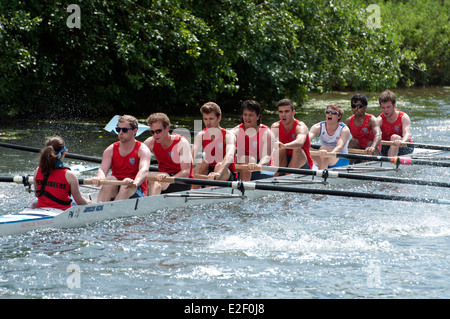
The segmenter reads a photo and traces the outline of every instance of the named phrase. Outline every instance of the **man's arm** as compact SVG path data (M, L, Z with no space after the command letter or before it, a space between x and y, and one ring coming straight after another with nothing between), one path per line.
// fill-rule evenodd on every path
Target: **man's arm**
M191 169L191 165L193 164L190 146L189 142L185 138L181 138L177 146L177 150L179 154L180 162L180 172L179 172L173 176L175 177L179 177L188 178L190 174Z

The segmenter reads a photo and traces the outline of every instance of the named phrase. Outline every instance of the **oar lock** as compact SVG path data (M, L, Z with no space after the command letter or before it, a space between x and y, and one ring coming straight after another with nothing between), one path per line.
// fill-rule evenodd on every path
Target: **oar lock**
M328 178L337 178L339 177L339 173L334 171L331 171L327 169L323 169L325 170L319 170L315 171L315 176L321 177L325 180L323 181L326 182Z
M32 192L31 187L33 183L34 179L34 176L32 175L28 175L24 176L15 176L14 178L14 182L18 183L22 183L29 193L31 193Z

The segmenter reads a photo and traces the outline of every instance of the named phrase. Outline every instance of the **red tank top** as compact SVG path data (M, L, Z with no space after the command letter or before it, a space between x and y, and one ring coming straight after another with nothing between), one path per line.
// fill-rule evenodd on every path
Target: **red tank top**
M260 125L260 129L258 130L257 134L250 138L246 133L245 135L244 123L239 124L239 131L237 141L237 147L238 157L244 155L248 155L260 160L263 153L261 148L263 144L262 138L265 132L269 127L263 124Z
M182 136L177 134L171 134L175 137L170 146L166 149L162 147L160 143L155 142L152 150L155 156L158 163L158 170L161 172L165 172L171 174L176 174L181 171L181 164L180 166L181 160L179 154L177 150L177 145L181 138L186 138ZM191 160L191 165L189 178L193 178L193 164Z
M221 135L212 140L206 127L203 131L205 132L203 136L202 146L205 153L206 160L210 163L209 165L214 167L218 162L222 162L226 155L226 136L227 130L223 128L221 130ZM233 161L228 167L231 171L236 172L235 164ZM219 150L218 154L216 154L216 150Z
M53 169L48 177L46 185L43 191L47 192L59 200L64 201L71 202L70 193L70 185L67 180L65 176L67 169ZM50 207L64 210L70 208L71 204L66 205L56 202L44 194L38 197L37 207ZM36 190L37 194L42 187L44 176L39 167L36 176Z
M279 123L279 141L283 143L288 143L294 141L296 137L295 130L297 126L301 121L299 120L295 120L295 123L289 132L287 132L281 122L280 120ZM313 161L310 154L310 147L311 147L309 135L307 135L304 143L302 147L303 150L306 156L310 169L312 169L313 165ZM286 152L287 155L292 155L293 150L291 149L287 149Z
M352 115L350 119L349 128L353 138L358 139L360 144L360 148L364 149L367 147L367 143L374 140L374 134L371 127L369 123L370 117L371 119L372 114L366 114L365 118L361 126L359 126L359 127L355 125L355 115Z
M386 119L383 113L380 114L382 121L381 129L382 133L382 140L389 141L392 135L396 134L402 137L403 136L402 123L401 119L405 113L403 111L399 111L398 117L397 118L395 122L391 124ZM412 138L410 138L410 143L412 140Z
M138 173L139 169L140 159L138 153L139 153L139 149L142 143L140 141L136 141L133 149L128 155L122 156L119 151L119 147L120 141L113 143L112 168L112 176L115 176L118 180L122 180L125 178L129 178L134 179ZM147 189L147 183L144 181L140 186L143 192L146 193Z

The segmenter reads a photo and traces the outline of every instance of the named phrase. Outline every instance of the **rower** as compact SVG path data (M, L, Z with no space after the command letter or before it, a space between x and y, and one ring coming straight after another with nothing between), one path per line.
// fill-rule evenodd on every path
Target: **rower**
M119 117L116 131L118 134L119 141L112 144L104 151L101 164L96 177L92 178L92 181L99 186L101 180L122 180L127 184L122 186L110 185L103 185L99 192L97 202L104 202L114 200L120 200L145 196L147 189L146 177L150 165L151 153L147 146L135 139L138 126L138 121L134 116L128 115L124 115ZM111 168L111 177L107 175Z
M192 158L195 159L201 147L206 155L195 165L194 174L205 175L211 180L226 180L233 181L237 180L237 174L234 161L234 157L236 149L234 134L221 127L220 122L222 118L220 106L213 102L203 104L200 110L204 124L206 128L197 134L194 140L194 144L192 150ZM195 189L201 187L193 184L192 188Z
M65 210L72 206L72 197L78 205L92 204L92 201L82 196L80 190L77 176L62 162L67 152L64 140L59 136L50 137L46 142L45 147L41 152L39 160L39 165L34 174L34 187L36 191L37 203L37 207L50 207Z
M311 142L315 136L318 136L320 140L319 156L312 156L314 162L320 170L340 166L346 166L349 164L349 160L345 158L327 157L327 152L344 153L348 153L348 143L350 134L350 130L344 123L340 122L343 115L343 109L339 104L334 103L327 105L325 112L326 116L326 120L315 124L311 127L309 134Z
M242 103L242 123L232 129L232 131L236 137L237 145L236 163L241 164L248 164L248 169L239 169L238 172L240 180L247 181L259 178L260 172L253 172L251 171L257 167L256 165L269 165L272 159L272 152L274 141L274 137L269 127L261 123L261 106L257 101L247 100Z
M400 144L406 142L412 143L411 128L411 122L409 116L403 111L396 110L396 95L391 91L387 90L380 93L379 102L382 112L377 119L382 133L382 141L393 141L395 145L382 145L381 150L381 155L391 157L399 156L413 153L414 149L413 147L400 147Z
M354 149L363 149L366 155L378 155L380 151L379 147L381 140L381 131L377 119L374 115L366 113L368 102L367 97L363 94L356 94L351 99L351 108L353 115L347 118L344 123L349 127L352 137L349 142L348 147ZM351 165L353 160L349 161Z
M167 177L193 178L193 162L191 154L190 144L184 136L175 133L170 135L170 121L167 115L163 113L153 113L148 117L147 122L150 127L152 136L145 140L144 143L154 154L158 163L158 172L148 172L147 177L157 179L148 181L148 195L155 195L190 190L192 185L184 184L171 184L162 182L163 179Z
M275 139L274 153L273 157L274 161L274 166L307 169L312 169L313 165L313 161L310 154L310 146L309 131L307 126L302 121L295 119L295 112L293 102L289 99L282 99L277 104L278 112L280 120L271 125L271 129Z

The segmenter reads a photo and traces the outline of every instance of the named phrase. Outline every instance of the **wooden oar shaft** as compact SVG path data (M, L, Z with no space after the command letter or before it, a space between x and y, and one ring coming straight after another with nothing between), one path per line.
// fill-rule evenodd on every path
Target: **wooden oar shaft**
M348 148L348 153L353 154L365 154L365 150L364 149L360 149ZM311 148L315 149L319 149L321 145L317 144L311 144ZM312 152L314 152L313 150Z
M446 151L450 151L450 146L438 145L427 144L419 143L401 142L400 145L400 147L414 147L426 149L430 149ZM386 141L382 140L381 143L383 145L394 145L394 141Z

